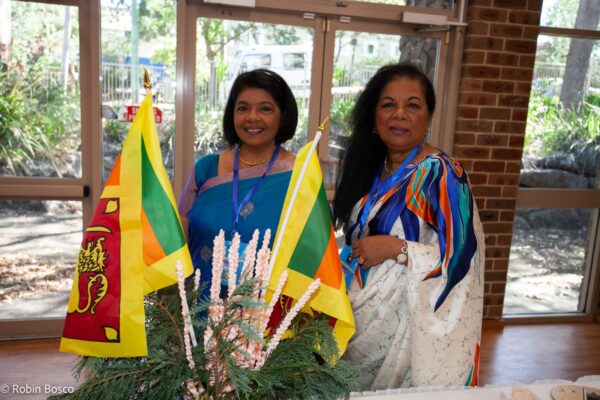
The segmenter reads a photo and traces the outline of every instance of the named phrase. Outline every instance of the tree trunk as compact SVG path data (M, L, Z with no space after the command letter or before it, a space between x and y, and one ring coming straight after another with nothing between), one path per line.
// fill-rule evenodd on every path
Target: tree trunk
M564 108L572 108L576 107L583 101L586 90L585 85L592 51L595 41L588 39L581 39L573 38L571 40L565 68L565 73L561 89L560 100ZM600 1L596 0L580 0L575 26L578 29L583 29L596 30L600 15Z
M435 75L435 71L438 48L436 39L427 39L409 36L403 36L400 41L400 51L401 53L399 62L409 62L418 66L422 69L433 83ZM407 0L407 6L422 7L432 7L445 9L449 7L450 1L446 0Z

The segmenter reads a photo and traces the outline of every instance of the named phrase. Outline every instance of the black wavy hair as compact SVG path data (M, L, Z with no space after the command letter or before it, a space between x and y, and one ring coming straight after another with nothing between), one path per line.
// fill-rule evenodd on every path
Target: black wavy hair
M223 131L225 140L232 146L241 142L235 130L233 116L236 102L239 95L244 89L251 88L256 88L264 90L270 94L277 104L281 112L280 125L275 138L276 144L280 144L290 139L294 136L297 125L298 117L298 110L295 98L289 86L281 76L272 71L265 69L255 69L241 74L237 77L232 86L225 108L223 119Z
M380 94L387 83L397 78L406 78L418 81L423 88L429 116L433 114L436 102L434 88L428 77L417 66L407 63L396 63L381 67L369 81L357 99L350 116L351 135L342 160L336 184L336 192L333 204L333 216L336 228L347 229L351 211L357 201L369 191L373 180L387 153L387 148L378 135L374 134L376 108Z

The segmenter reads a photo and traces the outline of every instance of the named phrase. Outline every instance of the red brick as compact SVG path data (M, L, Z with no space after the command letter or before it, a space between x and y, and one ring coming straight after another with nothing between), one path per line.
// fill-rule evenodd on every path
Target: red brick
M488 307L484 307L484 309L483 318L487 319L496 320L501 320L503 316L503 306L486 306Z
M504 186L502 192L502 197L507 198L515 198L517 197L518 187L515 186L513 187Z
M497 96L493 94L477 93L471 93L467 92L459 95L458 104L473 105L480 105L495 106L497 101Z
M477 186L472 189L473 194L482 197L497 197L501 196L501 187L497 186Z
M512 199L503 198L501 199L486 199L486 205L488 209L514 209L516 202L516 200ZM512 230L509 232L512 233Z
M493 246L494 245L496 244L496 236L494 235L486 235L485 238L485 242L486 246L489 245Z
M524 144L524 135L511 135L509 140L509 144L508 144L510 147L523 148Z
M489 282L505 282L507 273L505 272L492 272L486 271L484 275L484 281Z
M513 224L512 223L500 222L491 222L485 224L486 228L486 233L511 233Z
M511 112L510 108L490 107L482 107L480 111L480 118L484 119L501 120L506 120L510 118Z
M504 295L505 291L505 286L507 286L503 283L494 283L490 285L490 292L492 293L496 293Z
M477 135L477 145L494 146L506 146L508 142L508 137L505 135L487 134Z
M485 206L486 200L482 198L479 198L475 197L475 202L479 210L484 209L485 209Z
M505 245L510 246L512 241L512 234L507 234L509 235L497 235L496 237L498 246L499 245Z
M454 155L461 159L489 159L490 149L482 147L466 146L460 146L454 145Z
M505 41L504 50L516 53L525 54L532 55L530 54L535 54L537 45L536 41L532 40L509 40L511 39Z
M469 176L469 180L472 186L473 185L486 184L487 182L488 174L482 173L470 173Z
M454 137L454 144L457 145L471 145L475 144L475 135L471 133L456 133Z
M531 88L531 81L527 81L529 82L518 82L516 85L515 93L518 94L530 96Z
M517 162L507 162L506 165L506 172L509 173L520 173L521 167L521 162L519 161Z
M524 68L533 69L535 64L535 56L533 55L521 55L519 59L519 67Z
M482 35L487 36L489 32L489 24L485 22L473 21L475 22L470 22L466 30L466 35Z
M479 79L462 79L460 83L460 92L469 91L481 91L482 87L482 83L483 81Z
M497 159L504 160L521 160L522 156L522 149L500 148L493 148L492 151L492 159L499 160Z
M485 58L485 52L481 51L465 51L463 55L463 61L462 59L463 64L481 64L484 62Z
M495 121L494 132L499 133L524 133L526 125L524 122L513 122L499 121Z
M500 38L495 38L488 36L470 36L465 38L465 47L469 49L493 50L503 50L505 46L504 39Z
M482 90L486 92L507 93L513 93L515 85L514 82L506 81L501 81L485 80L482 84Z
M495 247L487 247L486 250L486 257L495 258L508 258L509 253L508 255L510 249L506 247L499 247L493 246Z
M483 222L494 222L498 221L499 213L498 211L487 210L483 210L479 212L480 220ZM486 243L487 245L491 245L490 243Z
M497 7L501 7L513 9L522 8L522 9L526 8L527 4L527 0L495 0L494 2L494 6Z
M512 24L490 24L490 35L493 36L520 38L521 38L523 34L523 28L520 26Z
M475 120L458 120L456 123L456 131L477 132L491 132L493 128L493 122L489 121Z
M513 68L503 68L501 72L501 78L503 79L519 81L525 81L530 82L532 77L533 71L529 69Z
M457 112L459 118L468 118L473 119L478 118L479 110L478 108L474 107L459 107L458 112L458 114Z
M460 165L467 171L472 171L473 163L472 161L468 160L459 160Z
M531 26L526 26L525 28L524 26L523 34L522 38L525 39L537 40L539 35L539 31L540 31L539 27Z
M490 174L488 178L489 178L488 182L492 185L499 185L501 186L506 185L510 185L515 186L518 184L519 176L518 174L509 174L503 173L505 174Z
M528 113L528 109L522 110L524 109L513 109L512 112L512 118L511 116L512 121L519 122L525 122L527 121Z
M491 65L512 66L516 64L518 60L518 56L515 54L495 52L489 52L486 56L486 63Z
M492 2L492 0L473 0L469 2L469 6L491 6Z
M488 8L477 6L470 6L468 9L468 14L467 19L470 21L474 20L479 21L502 22L507 20L508 13L506 11L493 8Z
M515 211L502 211L500 215L500 220L509 222L513 222L515 217Z
M494 259L493 264L492 270L495 271L508 271L508 256L505 258L498 258Z
M480 172L504 172L505 170L505 162L499 161L476 161L474 165L474 170Z
M541 12L542 8L542 0L528 0L528 4L527 9L531 11L534 11Z
M527 108L529 103L529 96L506 95L500 95L498 105L510 107Z
M508 21L511 23L525 25L539 25L540 21L540 13L535 12L519 11L511 11L508 16Z

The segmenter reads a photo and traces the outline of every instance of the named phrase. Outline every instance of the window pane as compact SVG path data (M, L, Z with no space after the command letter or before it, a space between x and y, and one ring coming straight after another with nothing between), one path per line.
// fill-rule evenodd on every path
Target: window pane
M544 0L543 5L541 19L541 26L565 28L573 28L591 30L598 30L598 16L600 13L600 8L597 3L597 0Z
M167 173L172 176L173 167L175 120L175 110L176 20L176 0L129 0L124 2L111 0L101 0L101 81L103 136L103 174L106 179L121 148L122 143L130 127L128 112L130 106L139 106L145 95L143 84L144 70L148 71L152 85L153 106L162 112L162 120L156 124Z
M240 73L259 68L267 68L279 74L289 85L296 99L298 106L298 124L295 136L283 145L286 149L296 153L306 141L308 130L308 116L314 32L312 28L286 25L198 18L197 59L203 61L197 63L196 78L196 112L195 153L200 156L217 151L226 147L222 132L222 121L225 104L234 81ZM221 42L226 39L232 39L223 46Z
M76 260L82 237L82 222L81 203L72 201L0 201L0 319L8 319L64 317L66 313Z
M520 181L521 187L548 188L598 188L597 172L600 165L600 55L598 43L592 40L560 38L549 36L540 36L529 105L526 135Z
M361 2L381 4L385 4L403 6L428 7L435 8L448 9L452 8L453 1L449 0L357 0Z
M350 128L348 124L350 113L356 98L367 82L382 65L400 61L410 61L422 67L432 81L435 82L436 63L439 46L438 40L405 36L345 31L336 31L336 37L334 55L334 70L332 88L332 101L330 111L329 162L324 182L330 187L334 184L340 159L341 159L350 134Z
M78 8L73 7L13 1L0 8L0 175L42 177L81 177L80 128L79 46Z
M510 260L504 305L504 314L579 312L583 309L581 289L581 285L586 269L586 263L591 255L588 251L588 241L593 230L589 228L597 223L597 213L587 209L517 209L510 256Z

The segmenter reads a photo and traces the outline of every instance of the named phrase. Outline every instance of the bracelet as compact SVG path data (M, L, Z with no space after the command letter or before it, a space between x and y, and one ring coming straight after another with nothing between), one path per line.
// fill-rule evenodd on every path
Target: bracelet
M407 265L408 259L408 251L407 244L406 240L403 240L403 244L398 255L396 259L398 264Z

